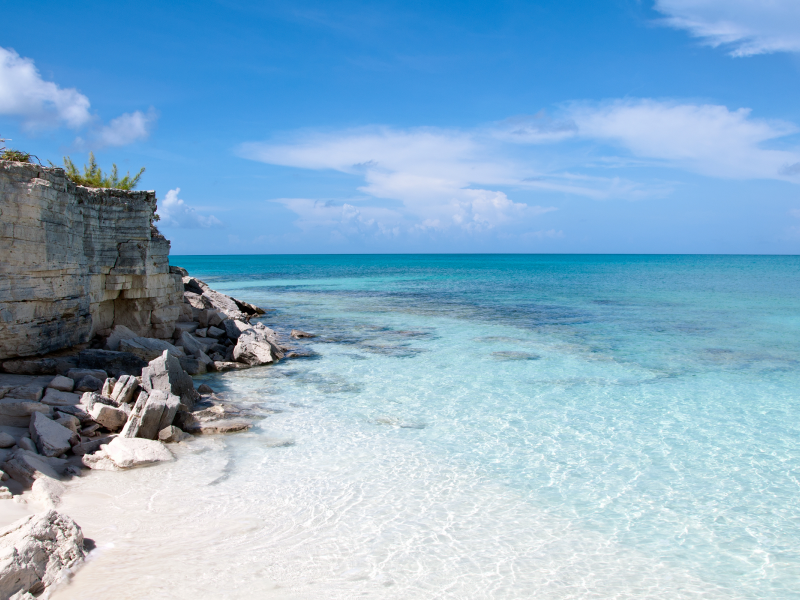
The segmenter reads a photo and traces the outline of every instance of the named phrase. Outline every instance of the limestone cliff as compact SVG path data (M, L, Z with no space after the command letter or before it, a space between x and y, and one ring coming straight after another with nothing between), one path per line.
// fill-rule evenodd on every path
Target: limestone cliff
M92 189L76 185L68 179L62 169L0 160L0 359L43 354L85 342L119 324L125 325L141 336L171 338L183 301L183 285L180 275L170 273L168 259L170 244L152 224L156 207L156 192Z

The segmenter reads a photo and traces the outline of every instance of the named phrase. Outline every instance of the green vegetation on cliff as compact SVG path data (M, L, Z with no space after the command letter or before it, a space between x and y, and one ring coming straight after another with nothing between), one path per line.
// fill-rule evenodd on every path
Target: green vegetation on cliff
M89 165L84 165L82 174L69 157L64 157L64 162L66 174L72 181L79 185L96 188L110 188L126 190L132 190L138 185L139 179L145 170L144 166L136 175L132 176L128 172L123 178L119 178L117 165L113 164L110 172L106 174L98 167L94 155L90 151L89 158Z

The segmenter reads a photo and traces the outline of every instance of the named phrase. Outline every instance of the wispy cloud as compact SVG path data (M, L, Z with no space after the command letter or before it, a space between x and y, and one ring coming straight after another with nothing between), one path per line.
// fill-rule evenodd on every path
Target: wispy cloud
M317 170L333 170L358 176L363 182L355 191L363 197L338 200L286 199L278 200L299 216L299 227L337 227L353 232L381 234L459 230L476 233L509 226L528 228L534 218L557 209L549 203L535 204L514 198L524 191L579 196L600 200L617 198L631 200L668 196L674 185L651 176L636 181L637 170L657 168L693 172L712 177L732 179L768 178L800 182L800 150L786 145L783 139L798 132L794 124L754 118L749 109L730 109L724 106L643 99L627 99L600 103L578 102L563 105L551 115L522 116L467 130L448 129L372 127L328 133L303 132L290 135L287 141L243 144L238 151L243 157L271 164ZM775 142L784 142L785 149L770 148ZM398 204L386 209L384 201L393 201ZM627 177L614 173L623 170Z
M629 150L634 156L660 161L663 165L716 177L738 179L765 178L780 179L788 176L785 171L786 165L800 161L800 151L767 149L766 144L797 132L798 128L793 124L752 118L750 109L744 108L733 110L721 105L701 105L644 99L616 101L604 104L574 104L566 110L569 118L576 123L575 135L588 139L606 141Z
M739 57L776 52L800 52L800 4L795 0L656 0L655 9L667 16L666 22L673 27L687 30L690 34L703 40L706 44L716 47L723 46L729 48L730 55Z
M22 119L25 126L33 129L66 125L72 128L78 128L88 123L91 119L89 99L74 88L61 88L57 84L43 80L32 59L21 57L13 50L0 47L0 114L18 117Z
M402 209L395 210L361 207L357 209L351 203L335 206L330 203L321 204L308 200L281 201L301 217L301 224L341 218L338 212L344 210L343 217L352 223L356 217L348 217L347 210L358 210L358 222L384 232L446 229L455 228L471 231L484 231L510 221L525 219L555 209L529 205L510 200L504 192L483 187L510 184L520 181L517 167L495 157L488 156L482 143L471 133L425 128L400 131L382 126L329 134L307 134L285 144L252 143L243 145L240 153L249 158L267 163L311 169L330 169L362 176L365 183L357 189L371 198L397 200L402 204Z
M157 212L160 218L159 226L168 227L192 229L201 228L209 228L224 227L223 223L216 217L212 215L205 216L200 214L196 209L186 204L184 200L177 198L181 188L177 188L168 191L164 198L160 203Z

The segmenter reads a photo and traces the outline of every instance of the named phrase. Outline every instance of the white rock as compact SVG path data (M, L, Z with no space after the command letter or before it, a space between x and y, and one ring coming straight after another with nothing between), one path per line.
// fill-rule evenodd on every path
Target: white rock
M103 387L101 392L102 396L111 397L117 380L114 378L107 378L104 382Z
M42 514L26 516L0 531L0 598L10 598L13 594L29 592L37 594L68 576L71 569L83 560L85 555L83 534L79 526L69 517L51 509Z
M111 431L118 431L124 426L128 418L127 413L121 409L96 402L90 412L92 419L99 424Z
M65 392L72 392L74 387L75 382L70 378L60 375L56 375L53 379L48 385L47 387L50 388Z
M101 453L119 469L124 469L145 466L159 462L172 461L174 457L167 447L162 442L140 438L128 438L118 437L102 448Z
M233 356L236 361L245 363L251 365L258 365L269 364L276 360L283 358L284 354L272 340L276 340L275 332L266 328L252 328L241 333L233 352Z
M34 481L32 488L31 499L47 508L55 508L60 502L62 495L66 492L66 487L59 481L50 477L42 476Z
M39 452L45 456L56 457L70 450L72 443L79 443L79 436L62 425L59 424L40 413L35 413L31 419L29 430Z
M182 368L178 358L165 351L162 356L152 361L142 370L142 386L146 391L159 390L171 393L179 397L182 403L190 409L193 408L195 400L199 398L199 394L195 390L192 378Z
M135 376L129 375L122 375L114 386L114 390L111 399L117 404L126 403L132 401L137 389L139 386L139 382Z

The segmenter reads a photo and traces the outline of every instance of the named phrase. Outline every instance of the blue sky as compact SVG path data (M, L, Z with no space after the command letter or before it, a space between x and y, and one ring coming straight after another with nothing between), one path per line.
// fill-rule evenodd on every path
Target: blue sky
M349 252L625 252L796 253L800 252L800 4L795 0L634 0L533 2L296 2L90 3L17 3L4 7L4 27L0 37L0 134L9 144L59 164L65 154L81 164L93 149L102 167L116 162L124 171L147 167L140 187L158 191L162 230L172 241L174 254Z

